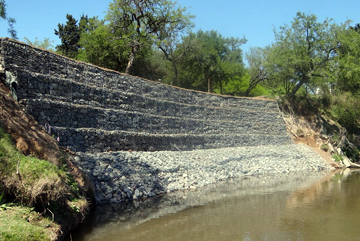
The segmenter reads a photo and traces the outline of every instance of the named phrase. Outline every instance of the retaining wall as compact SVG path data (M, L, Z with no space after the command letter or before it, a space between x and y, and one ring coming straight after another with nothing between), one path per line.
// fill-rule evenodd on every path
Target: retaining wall
M276 102L246 98L239 98L215 95L186 90L174 87L105 69L81 62L75 61L48 51L38 49L10 39L2 38L1 45L0 72L6 73L8 86L12 87L14 94L27 111L42 125L48 124L52 126L52 134L60 138L60 145L67 147L75 151L88 152L97 152L127 150L142 150L146 151L165 150L185 150L230 147L239 146L274 145L287 144L292 141L287 132Z

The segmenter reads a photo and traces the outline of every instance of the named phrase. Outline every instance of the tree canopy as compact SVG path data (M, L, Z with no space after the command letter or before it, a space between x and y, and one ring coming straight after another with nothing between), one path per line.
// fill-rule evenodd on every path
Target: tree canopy
M214 85L219 86L220 92L222 94L222 87L224 82L237 75L241 76L244 70L242 56L241 44L246 43L246 39L232 38L225 38L215 31L205 31L200 31L190 34L184 38L183 43L178 46L180 52L185 52L184 48L190 48L182 59L180 64L182 70L180 83L183 87L199 89L200 90L212 92ZM188 43L192 43L189 46Z
M85 33L89 31L93 31L95 28L95 24L98 18L94 17L89 19L87 15L82 15L79 21L74 18L71 14L66 14L66 20L67 18L66 24L58 24L57 29L54 30L55 34L60 38L61 44L56 46L56 50L60 53L72 58L76 57L81 46L79 43L82 33Z
M175 2L164 0L115 0L110 4L106 19L106 20L110 22L109 26L115 37L122 40L124 46L128 47L128 62L124 73L130 73L130 70L134 62L136 54L143 48L148 48L152 45L155 44L163 50L166 51L169 44L176 39L177 35L191 24L191 16L186 13L186 8L177 7Z
M334 75L334 81L339 89L343 91L349 91L355 94L360 94L360 33L359 29L360 25L358 23L355 27L351 27L347 29L343 29L337 33L338 43L339 41L339 47L337 51L338 59L336 69L336 75Z
M334 65L334 62L338 45L336 34L338 26L328 19L322 22L317 22L317 17L313 14L306 14L298 12L290 26L286 25L282 26L279 30L275 30L275 42L271 47L268 58L269 60L269 69L273 81L278 82L282 82L286 93L293 97L299 89L305 85L310 87L319 82L325 81L328 73Z

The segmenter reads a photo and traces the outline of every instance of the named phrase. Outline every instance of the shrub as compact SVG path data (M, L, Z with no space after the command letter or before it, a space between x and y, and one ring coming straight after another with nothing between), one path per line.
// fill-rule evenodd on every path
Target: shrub
M332 157L336 160L334 161L339 162L343 160L343 157L339 154L333 154Z
M335 118L342 126L346 128L349 133L359 134L360 132L359 130L360 126L360 103L357 97L352 95L349 93L344 93L341 95L335 96L334 99L334 103L331 109L331 112Z

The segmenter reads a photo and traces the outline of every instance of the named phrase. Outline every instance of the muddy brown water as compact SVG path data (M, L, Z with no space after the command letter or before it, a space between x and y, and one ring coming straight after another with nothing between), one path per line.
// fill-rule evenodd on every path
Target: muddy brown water
M243 178L222 183L191 191L174 193L139 202L98 207L93 216L79 229L72 232L72 240L84 241L143 240L169 241L184 240L307 240L360 240L360 172L347 170L328 173L294 173Z

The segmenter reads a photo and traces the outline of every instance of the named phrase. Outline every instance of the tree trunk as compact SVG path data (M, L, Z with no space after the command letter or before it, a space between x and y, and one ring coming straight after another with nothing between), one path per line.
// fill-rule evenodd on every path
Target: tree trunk
M250 86L249 86L245 92L245 96L248 97L250 93L253 88Z
M223 92L222 81L221 78L219 83L220 85L220 93L222 96Z
M135 56L140 46L138 45L134 45L136 46L132 46L132 50L130 54L129 59L127 66L125 70L125 73L128 74L130 73L130 70L132 66L135 59Z
M291 92L290 96L292 97L295 96L296 93L305 82L304 81L300 81L293 89Z
M133 53L132 51L129 57L129 60L127 66L125 70L125 73L128 74L130 73L130 70L133 64L135 57L134 51Z
M179 86L178 83L178 70L175 62L173 60L172 63L174 71L174 74L172 82L173 85Z
M212 85L211 80L212 79L208 78L208 93L212 93Z

